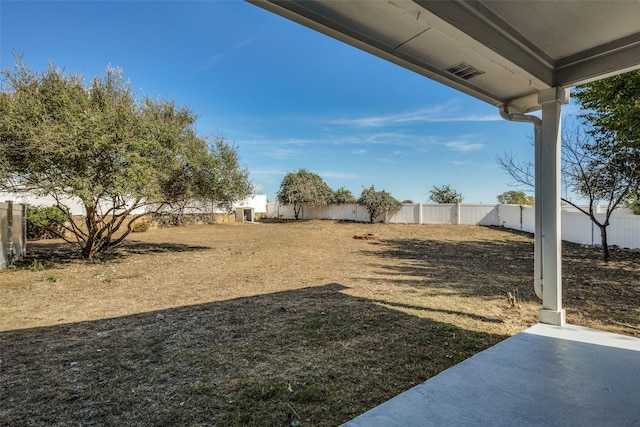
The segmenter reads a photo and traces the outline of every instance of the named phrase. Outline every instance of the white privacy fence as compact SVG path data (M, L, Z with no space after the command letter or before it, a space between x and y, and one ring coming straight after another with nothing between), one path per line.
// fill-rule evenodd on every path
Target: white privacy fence
M24 204L15 204L11 202L0 203L0 269L4 268L17 258L24 256L26 247L26 208Z
M357 204L334 204L325 206L310 206L306 205L301 208L300 218L309 219L328 219L367 222L369 221L369 215L367 209ZM282 205L275 203L266 203L267 218L295 219L293 205Z
M514 205L460 204L404 204L397 213L385 219L388 223L419 224L468 224L502 226L508 228L533 233L535 229L534 208ZM600 231L587 216L579 212L562 212L562 240L583 244L596 245L601 241ZM609 244L625 248L640 248L640 216L636 215L614 213L610 219L610 224L607 230ZM303 206L300 216L303 219L328 219L369 222L367 209L356 204L344 204L319 207ZM267 206L267 216L271 218L294 219L293 206L284 206L270 202ZM600 220L604 220L605 214L595 214Z
M253 195L241 201L234 202L231 209L227 210L219 208L217 203L192 202L188 203L184 206L176 207L169 206L163 209L163 212L168 212L179 211L186 214L213 213L223 213L234 210L239 207L254 208L255 212L260 213L266 212L266 206L267 200L266 195ZM51 196L40 196L28 193L14 193L0 192L0 200L12 200L21 204L37 206L53 206L57 204L56 199ZM63 197L59 201L70 210L71 215L80 216L86 215L85 208L80 199L76 199L67 197ZM158 206L145 206L134 210L131 214L141 214L155 210ZM99 207L104 211L110 209L113 205L106 199ZM128 203L127 207L132 206Z
M561 219L561 232L562 240L577 243L591 245L599 245L601 241L600 229L592 222L588 216L580 212L562 212ZM610 224L607 228L607 236L608 244L624 248L631 248L636 249L640 248L640 216L626 213L620 214L614 212L610 218ZM534 233L535 225L534 208L508 205L498 205L497 209L500 214L500 225L510 228ZM605 219L605 213L596 214L597 219L602 223Z

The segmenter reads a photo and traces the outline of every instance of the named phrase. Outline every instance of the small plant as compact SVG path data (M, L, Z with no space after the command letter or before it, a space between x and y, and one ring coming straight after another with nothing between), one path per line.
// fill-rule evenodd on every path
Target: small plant
M516 289L514 287L513 292L507 292L507 304L508 308L512 309L516 308L520 308L520 304L518 302L518 294Z
M228 248L228 249L232 255L242 255L243 253L243 248L239 247L235 248Z
M32 263L30 264L29 269L30 270L35 272L44 270L44 266L39 260L35 259L34 259Z
M45 279L48 282L54 283L57 282L59 280L58 276L55 274L50 274L46 276Z

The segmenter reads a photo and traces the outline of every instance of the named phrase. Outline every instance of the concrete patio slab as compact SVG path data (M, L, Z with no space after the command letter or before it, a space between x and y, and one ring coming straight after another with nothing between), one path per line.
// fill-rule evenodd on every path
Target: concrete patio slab
M571 325L557 326L538 324L474 356L343 425L349 427L440 426L640 426L640 339Z

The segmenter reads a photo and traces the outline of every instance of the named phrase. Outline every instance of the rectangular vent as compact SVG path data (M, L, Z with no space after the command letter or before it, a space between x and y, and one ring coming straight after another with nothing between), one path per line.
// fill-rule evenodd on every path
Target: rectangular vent
M484 74L484 72L464 62L463 62L448 68L444 71L446 71L453 74L465 80L468 80L474 77Z

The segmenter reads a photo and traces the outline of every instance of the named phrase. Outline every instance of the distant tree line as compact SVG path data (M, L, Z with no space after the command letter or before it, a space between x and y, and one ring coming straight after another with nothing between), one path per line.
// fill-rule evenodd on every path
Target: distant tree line
M300 219L303 205L316 206L325 206L332 203L339 204L356 203L368 209L370 223L375 222L386 216L391 215L398 211L403 203L414 203L410 200L406 200L401 203L385 190L376 190L373 185L362 190L360 196L356 199L351 192L344 186L334 191L325 182L320 175L303 168L295 172L290 172L285 175L276 196L276 201L284 205L293 205L295 219ZM463 195L447 185L433 187L430 191L429 200L435 203L460 203L463 199Z
M332 203L341 204L356 203L367 208L371 223L378 221L381 217L395 213L400 209L401 203L384 190L378 192L373 186L364 189L357 200L346 187L341 187L334 191L325 182L320 175L303 168L295 172L286 173L282 181L276 199L280 204L293 206L295 219L299 220L303 205L318 206L325 206Z

